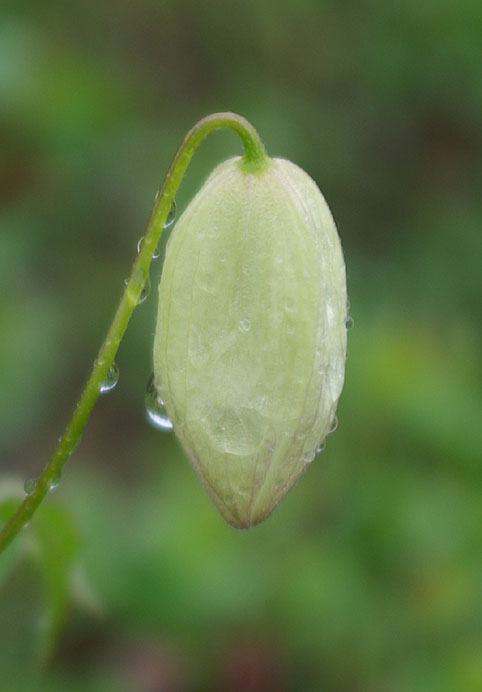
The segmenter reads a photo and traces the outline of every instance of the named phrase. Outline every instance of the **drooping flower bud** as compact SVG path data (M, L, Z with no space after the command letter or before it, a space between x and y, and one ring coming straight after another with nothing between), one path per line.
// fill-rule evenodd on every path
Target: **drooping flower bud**
M269 159L265 170L247 173L240 158L232 158L216 168L177 222L169 241L160 284L159 307L154 346L154 380L181 443L195 471L222 515L234 527L248 527L266 518L307 468L330 430L343 384L346 352L346 281L343 254L333 218L317 185L303 170L285 159Z

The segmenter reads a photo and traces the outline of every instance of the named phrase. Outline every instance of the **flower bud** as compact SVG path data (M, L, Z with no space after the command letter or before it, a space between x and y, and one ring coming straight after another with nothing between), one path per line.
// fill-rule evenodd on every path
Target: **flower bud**
M307 468L331 428L344 379L347 304L345 268L341 245L331 213L317 185L303 170L285 159L269 159L263 171L247 172L239 158L230 159L216 168L177 222L169 241L159 289L159 307L154 346L154 381L184 450L206 490L226 520L235 527L248 527L266 518Z

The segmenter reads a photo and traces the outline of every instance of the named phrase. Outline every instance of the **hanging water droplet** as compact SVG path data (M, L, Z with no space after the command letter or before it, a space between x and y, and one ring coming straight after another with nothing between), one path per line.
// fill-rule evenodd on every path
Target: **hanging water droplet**
M321 443L317 449L316 450L316 455L322 452L325 448L325 443Z
M176 217L177 209L176 201L174 200L165 222L164 227L165 229L170 227L174 222Z
M345 323L346 330L348 331L352 329L354 325L354 321L352 317L349 315L348 314Z
M152 259L155 260L159 258L161 253L160 249L158 246L154 251L152 255ZM142 249L142 245L144 240L144 236L142 236L139 240L137 244L137 251L138 255L140 253ZM127 286L128 280L125 281L125 282Z
M245 318L240 320L238 325L239 331L243 332L247 332L249 331L251 327L251 323L249 319Z
M58 472L51 481L50 484L50 490L54 490L55 489L59 486L61 479L61 472Z
M169 431L173 429L173 425L167 414L164 404L156 388L153 374L149 380L146 391L145 401L147 420L156 428L162 430Z
M107 393L115 388L119 380L119 370L115 362L113 362L110 367L104 380L101 385L99 389L100 393Z
M315 450L311 450L304 454L303 461L306 463L311 463L314 459L316 455L316 451Z
M151 284L150 280L150 276L148 275L141 292L139 298L137 302L138 305L144 302L148 296L150 291ZM126 278L124 281L124 285L128 286L130 278Z
M338 419L336 415L333 418L328 432L331 433L332 433L337 429L338 425Z
M24 484L24 491L26 495L30 495L35 489L37 481L37 479L35 478L31 478L27 480L26 480Z
M151 286L150 276L148 275L142 290L139 298L138 303L139 304L143 303L147 298L149 294Z

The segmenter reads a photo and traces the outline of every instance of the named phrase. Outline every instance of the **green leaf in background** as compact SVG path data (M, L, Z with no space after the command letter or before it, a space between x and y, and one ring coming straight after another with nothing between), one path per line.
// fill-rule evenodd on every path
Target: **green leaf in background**
M3 647L2 657L11 665L16 659L18 666L24 660L41 665L46 663L52 653L72 599L74 568L79 548L79 536L69 511L62 505L50 500L41 509L33 522L27 527L19 538L18 544L12 545L0 562L0 640L8 643L9 656ZM5 522L11 515L24 495L20 483L10 480L3 480L0 484L0 522ZM25 635L27 629L30 635Z

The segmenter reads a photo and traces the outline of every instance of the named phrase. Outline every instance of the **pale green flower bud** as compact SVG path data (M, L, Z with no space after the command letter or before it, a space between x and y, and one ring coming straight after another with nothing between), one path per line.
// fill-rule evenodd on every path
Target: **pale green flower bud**
M307 468L331 428L344 379L347 304L345 269L341 245L331 213L317 185L303 170L285 159L270 159L264 170L247 173L238 157L218 165L176 224L168 244L160 286L159 308L154 347L154 381L183 447L195 471L227 522L239 528L255 524L267 517Z

